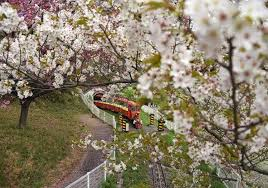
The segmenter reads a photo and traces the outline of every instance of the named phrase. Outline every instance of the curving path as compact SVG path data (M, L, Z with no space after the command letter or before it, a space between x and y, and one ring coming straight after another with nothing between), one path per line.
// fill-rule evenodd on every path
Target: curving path
M70 173L67 176L62 178L63 179L59 182L52 186L52 188L63 188L65 187L96 167L104 161L106 160L104 155L101 151L97 151L95 150L90 146L88 146L87 150L82 159L79 165ZM92 139L97 140L101 140L112 141L112 137L113 133L112 127L104 123L100 120L94 117L90 114L84 114L79 117L81 123L82 123L88 126L92 135Z

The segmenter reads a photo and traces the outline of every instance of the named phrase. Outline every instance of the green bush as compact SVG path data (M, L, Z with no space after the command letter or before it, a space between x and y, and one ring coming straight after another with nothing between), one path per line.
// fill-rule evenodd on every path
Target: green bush
M149 188L152 186L150 186L146 183L147 184L141 183L137 183L139 184L133 185L129 188Z
M110 176L107 177L106 181L103 181L101 185L101 188L116 188L116 180L115 176L110 175Z
M146 188L150 185L148 172L149 170L147 165L140 165L136 171L135 169L135 171L128 167L126 171L124 171L123 176L124 181L123 183L125 188L142 188L142 187Z
M136 101L137 99L137 90L135 88L131 87L127 87L123 89L120 94L121 95L124 97L129 99L130 100Z

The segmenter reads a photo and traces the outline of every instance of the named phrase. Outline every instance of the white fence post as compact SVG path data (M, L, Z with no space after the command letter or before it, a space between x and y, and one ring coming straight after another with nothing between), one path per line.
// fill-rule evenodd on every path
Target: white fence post
M104 166L104 170L105 168L104 173L104 181L106 181L107 177L107 161L106 159Z
M87 188L90 188L90 181L89 176L89 172L87 172Z
M113 116L113 126L115 130L117 126L115 118Z

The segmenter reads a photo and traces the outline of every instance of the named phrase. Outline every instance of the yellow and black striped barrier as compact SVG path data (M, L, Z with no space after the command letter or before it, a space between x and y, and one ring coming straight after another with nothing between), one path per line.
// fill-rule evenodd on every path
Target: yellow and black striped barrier
M158 131L164 131L164 126L165 122L163 118L160 118L158 121Z
M126 132L126 120L123 119L122 122L122 131Z
M154 115L155 114L151 114L149 115L150 117L150 124L148 125L154 125L154 120L155 122Z
M120 127L122 127L123 121L123 115L121 113L119 116L119 123Z

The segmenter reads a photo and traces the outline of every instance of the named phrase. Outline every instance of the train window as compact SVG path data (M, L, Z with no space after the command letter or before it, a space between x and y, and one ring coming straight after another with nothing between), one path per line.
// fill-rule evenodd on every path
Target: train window
M137 111L137 107L135 106L130 106L130 110L133 111Z
M117 102L117 103L122 106L127 107L127 104L124 102L121 101Z

